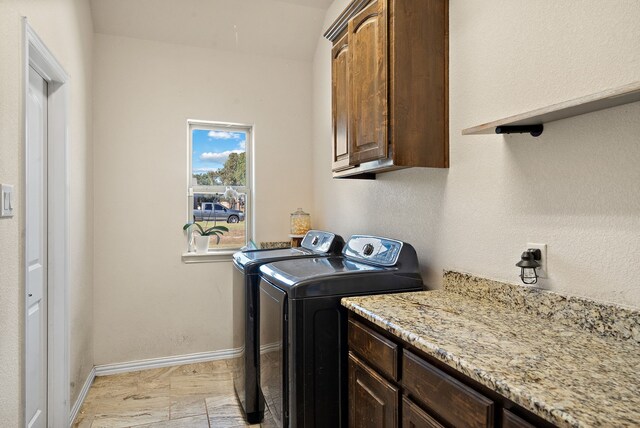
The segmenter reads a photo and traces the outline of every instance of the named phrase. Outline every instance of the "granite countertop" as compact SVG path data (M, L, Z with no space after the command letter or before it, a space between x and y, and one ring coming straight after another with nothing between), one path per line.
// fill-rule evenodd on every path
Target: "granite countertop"
M343 305L391 333L532 412L559 426L578 427L603 426L627 427L640 425L640 346L634 336L625 340L590 331L578 325L571 326L516 306L502 303L497 299L477 298L464 291L450 287L443 290L346 298L341 301ZM627 311L631 316L634 334L638 333L636 326L638 312ZM594 308L586 307L586 313L595 314Z

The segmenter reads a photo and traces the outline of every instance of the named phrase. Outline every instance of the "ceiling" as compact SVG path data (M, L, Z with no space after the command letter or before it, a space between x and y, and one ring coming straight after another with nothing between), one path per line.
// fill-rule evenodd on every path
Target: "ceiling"
M109 0L91 0L91 5L94 31L98 33L121 36L252 54L256 54L308 61L312 59L318 39L323 31L322 27L325 13L332 0Z

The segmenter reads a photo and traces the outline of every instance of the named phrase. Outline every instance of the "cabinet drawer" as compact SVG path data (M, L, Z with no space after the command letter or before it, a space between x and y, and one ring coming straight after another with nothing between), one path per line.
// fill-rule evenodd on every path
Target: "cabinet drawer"
M370 364L386 375L395 380L398 380L398 345L365 326L352 320L349 320L348 331L349 348L366 360Z
M368 367L350 352L349 357L349 428L398 428L398 416L399 388L393 385Z
M402 428L444 428L444 426L439 423L418 406L406 397L403 397L402 402Z
M506 409L503 409L503 413L502 418L503 422L502 424L503 428L535 428L535 426L518 416Z
M427 362L409 351L404 351L403 356L403 366L402 383L411 396L422 402L444 420L457 428L472 427L494 427L494 405L492 401Z

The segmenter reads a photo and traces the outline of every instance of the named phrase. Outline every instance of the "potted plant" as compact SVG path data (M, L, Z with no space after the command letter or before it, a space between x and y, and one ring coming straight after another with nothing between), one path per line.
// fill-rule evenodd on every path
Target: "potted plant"
M207 228L205 223L205 227L202 227L199 223L195 222L186 223L183 227L183 230L186 231L194 225L197 229L195 232L199 233L195 238L195 245L197 253L205 253L208 251L209 241L211 236L216 236L216 244L220 243L220 238L224 233L229 231L228 227L222 226L214 226Z

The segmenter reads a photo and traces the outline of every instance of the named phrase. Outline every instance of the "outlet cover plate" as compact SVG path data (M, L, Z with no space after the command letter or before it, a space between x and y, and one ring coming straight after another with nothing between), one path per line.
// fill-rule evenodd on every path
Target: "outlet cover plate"
M549 276L547 265L547 244L537 243L527 243L526 249L539 249L541 252L541 260L537 262L540 262L540 266L537 270L539 278L548 278Z

